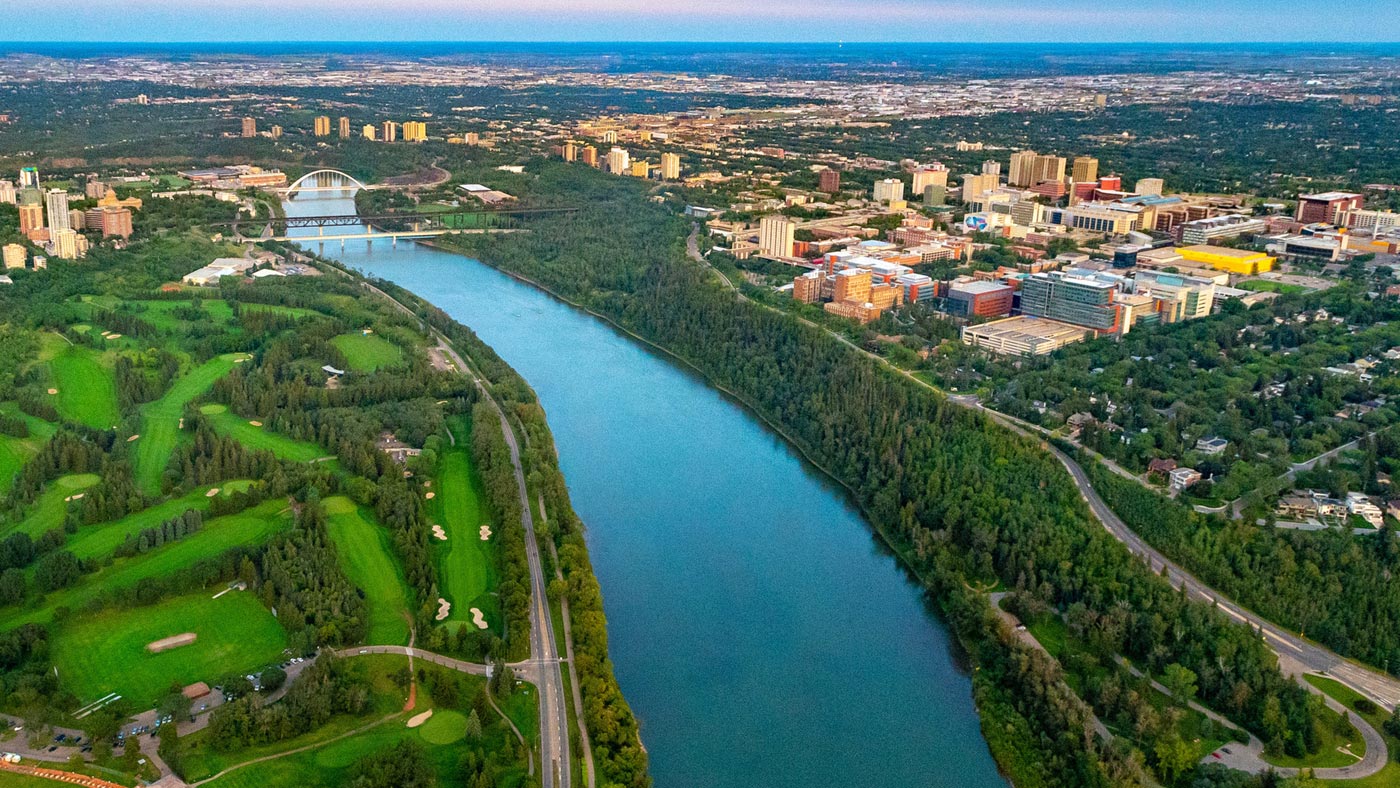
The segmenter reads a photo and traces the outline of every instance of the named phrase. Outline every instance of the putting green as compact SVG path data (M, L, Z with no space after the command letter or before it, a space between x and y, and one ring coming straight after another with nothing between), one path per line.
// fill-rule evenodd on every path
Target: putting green
M256 670L280 660L287 643L283 628L252 592L229 592L213 600L211 590L173 599L152 606L109 610L81 616L59 626L51 646L61 682L83 702L90 702L114 691L130 701L133 708L149 708L176 682L184 685L204 680L212 683L229 674ZM195 643L153 654L145 647L153 641L184 633L196 633Z
M427 743L435 745L447 745L465 738L466 716L459 712L450 710L435 710L433 716L417 729L420 735Z
M62 526L67 510L68 498L96 484L100 480L97 474L74 474L60 477L49 484L19 523L4 529L5 536L12 532L25 532L35 539L48 531Z
M406 582L391 547L388 532L373 521L373 515L344 496L327 498L324 503L328 518L328 530L338 549L339 561L348 578L365 593L368 619L368 642L379 645L403 645L408 643L409 631L407 619L410 598Z
M330 341L343 354L350 369L363 372L372 372L381 368L396 365L402 361L403 353L400 347L374 334L353 333L336 336Z

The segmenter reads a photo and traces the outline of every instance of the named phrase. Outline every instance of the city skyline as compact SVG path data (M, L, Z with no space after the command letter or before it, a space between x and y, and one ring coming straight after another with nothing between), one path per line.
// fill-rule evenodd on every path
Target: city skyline
M844 0L782 1L764 4L760 13L739 0L719 0L701 7L667 0L564 0L480 0L466 12L449 0L409 0L391 5L378 2L336 3L326 0L292 0L275 4L259 0L172 2L168 0L123 0L114 15L111 6L77 7L64 15L44 14L37 6L12 9L13 42L65 42L434 41L513 41L536 42L605 41L802 42L816 40L860 42L1140 42L1179 43L1280 42L1394 42L1393 26L1400 21L1400 6L1377 1L1358 3L1354 13L1317 25L1313 5L1297 0L1269 3L1249 0L1167 2L1150 0L1127 10L1085 0L1071 0L1051 8L1018 0L989 9L938 0L885 0L856 4Z

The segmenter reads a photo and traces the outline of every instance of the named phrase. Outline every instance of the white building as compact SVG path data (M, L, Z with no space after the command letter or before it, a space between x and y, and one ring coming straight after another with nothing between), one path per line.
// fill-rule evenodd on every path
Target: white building
M884 179L875 182L873 189L873 198L875 202L888 203L904 199L904 183L897 179Z
M793 249L796 223L785 216L779 215L764 216L760 222L759 241L760 252L765 255L780 257L790 257L793 253Z
M181 280L186 284L196 286L208 286L217 285L222 277L239 275L255 265L255 261L239 258L220 258L215 260L210 264L188 274Z
M619 147L613 147L609 152L606 159L608 170L611 174L627 175L630 168L630 156L627 150Z

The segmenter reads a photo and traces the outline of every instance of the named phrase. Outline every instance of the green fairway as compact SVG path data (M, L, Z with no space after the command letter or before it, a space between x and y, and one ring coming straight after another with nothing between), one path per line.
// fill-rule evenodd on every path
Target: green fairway
M231 437L251 450L271 450L278 458L296 462L308 462L330 454L313 443L295 440L271 431L265 427L252 424L257 419L245 419L227 410L226 405L212 404L200 408L201 413L207 416L214 429L221 434Z
M178 379L162 397L141 407L141 430L132 454L137 485L148 494L159 494L161 477L174 450L179 433L181 419L186 404L209 390L217 380L232 370L238 358L247 358L245 354L226 354L213 359L193 369Z
M70 536L65 548L80 558L103 558L112 554L115 549L125 541L128 535L135 535L144 529L159 526L162 522L179 516L190 510L207 511L213 498L206 493L212 488L220 491L215 497L236 490L247 490L254 482L247 480L238 480L215 486L202 486L182 497L170 500L115 521L87 526Z
M499 632L502 626L497 600L492 594L498 582L494 557L495 536L486 542L480 539L480 525L490 524L494 532L499 527L489 516L485 508L481 481L469 458L470 431L464 419L454 418L450 423L456 445L442 450L435 488L437 495L429 504L428 512L432 522L442 525L448 540L430 539L437 552L441 594L453 605L447 622L468 623L472 622L471 606L481 609L492 629Z
M45 623L52 619L55 610L61 607L77 610L106 590L126 588L148 578L168 576L192 567L203 559L213 557L233 547L260 544L290 525L289 509L283 500L272 500L240 513L210 520L195 534L147 553L118 560L85 577L74 586L49 593L40 600L5 608L0 614L0 630L30 622Z
M53 435L56 430L55 424L25 414L12 403L0 404L0 413L19 418L25 421L29 428L30 435L24 439L0 435L0 496L11 490L15 477L23 467Z
M348 578L365 593L368 613L368 642L379 645L406 645L408 641L409 594L403 574L392 551L388 533L373 521L373 515L342 495L324 500L330 535L337 545L340 563Z
M116 397L114 373L93 350L75 346L58 353L49 363L52 388L56 389L55 406L64 419L100 429L112 428L120 418Z
M345 357L350 369L363 372L371 372L381 368L395 365L401 362L403 357L402 350L396 345L374 334L353 333L340 335L332 339L332 343Z
M3 528L5 536L14 531L22 531L36 539L45 532L63 526L68 503L68 498L97 483L100 478L95 474L75 474L58 478L48 485L18 524Z
M201 592L146 607L106 610L61 624L51 645L61 682L85 704L115 691L137 708L149 708L176 682L187 684L202 680L212 683L226 675L259 669L280 660L287 641L283 628L251 592L229 592L213 600L211 592ZM195 643L152 654L145 648L150 642L184 633L196 633Z

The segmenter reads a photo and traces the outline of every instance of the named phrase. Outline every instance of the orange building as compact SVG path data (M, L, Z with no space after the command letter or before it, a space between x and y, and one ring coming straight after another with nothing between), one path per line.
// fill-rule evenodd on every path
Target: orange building
M28 235L33 231L44 228L43 205L39 203L19 204L19 224L21 233Z
M881 310L871 304L847 301L834 301L824 304L824 310L838 316L853 319L862 324L868 323L879 317Z
M839 302L853 302L864 304L870 302L871 290L871 272L867 270L855 269L845 269L836 273L835 285L833 293L833 300Z
M812 271L795 278L793 282L793 299L803 303L814 303L820 300L821 287L823 278L821 271Z

